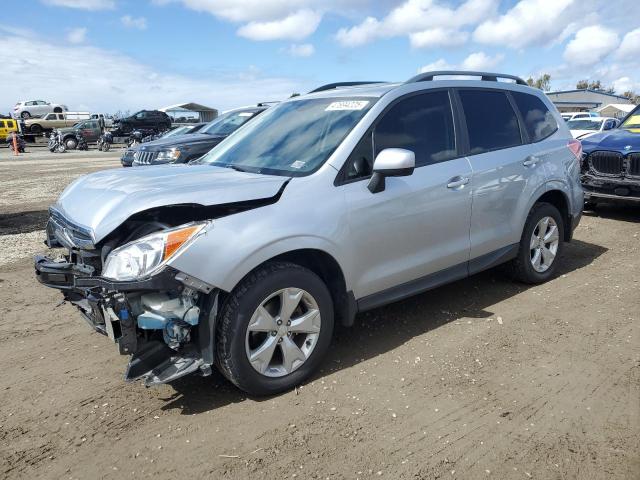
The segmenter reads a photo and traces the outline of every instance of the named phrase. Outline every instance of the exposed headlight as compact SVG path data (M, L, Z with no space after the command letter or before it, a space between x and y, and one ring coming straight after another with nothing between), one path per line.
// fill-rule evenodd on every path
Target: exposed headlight
M156 161L161 162L175 162L180 156L182 152L178 149L174 148L169 150L160 151L156 157Z
M207 222L191 224L151 234L129 243L112 251L106 259L102 275L107 278L122 281L133 280L154 274L165 265L167 261L181 250L203 229Z

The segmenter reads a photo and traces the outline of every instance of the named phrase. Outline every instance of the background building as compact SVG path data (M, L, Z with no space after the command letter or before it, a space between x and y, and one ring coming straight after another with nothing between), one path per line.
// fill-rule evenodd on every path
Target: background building
M623 118L635 108L635 105L631 104L609 104L596 110L600 115L604 117Z
M208 122L214 119L218 116L218 110L213 108L195 103L183 103L158 109L168 114L172 119L174 123L191 123Z
M595 90L587 89L582 89L578 90L571 90L546 93L547 95L556 106L560 112L587 111L595 111L610 104L632 104L632 102L626 97Z

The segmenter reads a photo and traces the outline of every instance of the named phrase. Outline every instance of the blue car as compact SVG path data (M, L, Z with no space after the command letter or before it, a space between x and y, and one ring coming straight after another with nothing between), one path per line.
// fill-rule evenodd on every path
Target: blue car
M583 150L581 167L582 171L581 179L584 191L586 208L594 208L599 202L608 201L640 204L640 106L638 106L624 119L618 128L593 135L581 141Z

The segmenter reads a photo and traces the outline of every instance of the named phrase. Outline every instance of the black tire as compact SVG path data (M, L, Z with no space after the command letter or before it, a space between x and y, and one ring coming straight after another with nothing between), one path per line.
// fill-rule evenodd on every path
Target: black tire
M104 142L102 146L102 151L107 152L108 152L110 148L110 144L108 142Z
M64 145L67 150L73 150L77 148L78 143L76 139L72 137L67 138L63 140Z
M564 248L564 220L556 207L549 203L541 202L534 205L528 215L519 245L519 249L516 258L510 262L509 266L513 277L520 282L531 284L537 284L545 282L554 276L561 256ZM531 259L531 250L530 246L531 238L538 223L543 217L552 217L558 227L559 239L558 248L554 260L546 271L539 272L534 269Z
M229 295L223 305L218 316L216 332L216 363L218 368L225 377L240 389L252 395L269 395L290 390L308 378L318 367L322 361L331 342L334 320L332 298L325 284L316 274L301 266L286 262L268 262L247 275ZM268 377L255 370L247 357L245 346L247 328L254 312L262 301L274 292L291 286L306 290L316 300L322 320L322 325L315 347L305 362L291 373L280 377Z
M22 111L20 115L22 119L26 119L31 118L31 116L30 112L26 111Z
M54 113L62 113L62 108L60 107L55 107L53 110Z
M31 125L30 132L34 134L38 134L42 133L43 130L41 125L37 124Z

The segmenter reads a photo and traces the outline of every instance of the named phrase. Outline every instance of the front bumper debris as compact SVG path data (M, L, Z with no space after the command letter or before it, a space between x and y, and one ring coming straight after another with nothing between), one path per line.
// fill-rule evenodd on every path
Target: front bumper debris
M217 299L217 291L205 296L213 290L212 286L171 268L167 267L154 276L135 281L116 281L96 275L96 269L90 265L68 261L77 257L72 254L58 261L42 255L36 256L34 266L37 280L43 285L60 290L65 300L75 305L90 326L116 343L121 354L131 355L125 376L126 381L142 380L148 386L170 382L185 375L196 372L205 375L210 375L213 362L213 339L215 315L208 315L212 310L217 311L217 301L210 303L212 298ZM208 314L201 314L201 308Z
M599 175L589 171L581 175L581 181L584 193L585 201L590 202L601 200L620 202L631 202L636 203L640 202L640 176L633 176L625 173L618 176L614 175Z

